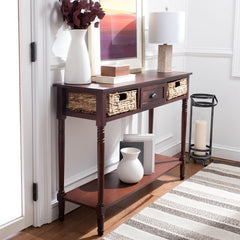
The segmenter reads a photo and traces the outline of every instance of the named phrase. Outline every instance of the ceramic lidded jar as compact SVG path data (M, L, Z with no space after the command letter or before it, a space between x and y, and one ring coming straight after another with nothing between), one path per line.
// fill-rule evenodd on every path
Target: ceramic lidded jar
M138 158L139 154L140 154L140 150L136 148L128 147L126 148L122 148L121 151L123 158L119 163L117 170L117 171L119 178L122 182L131 184L139 182L142 178L144 173L143 167L141 163Z

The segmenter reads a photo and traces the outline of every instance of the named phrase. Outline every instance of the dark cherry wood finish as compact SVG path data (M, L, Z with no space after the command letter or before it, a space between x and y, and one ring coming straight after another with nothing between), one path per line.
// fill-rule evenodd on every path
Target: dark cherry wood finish
M153 123L154 113L154 109L149 109L149 124L148 129L149 133L153 133Z
M188 94L183 95L168 101L166 98L167 92L167 83L173 81L185 78L189 79L190 73L179 72L163 73L159 73L155 71L146 71L148 72L136 74L136 81L113 85L109 84L96 84L94 83L86 85L54 84L57 89L57 108L58 130L59 164L59 188L57 197L59 202L59 219L64 221L64 215L65 201L73 202L78 204L82 204L96 209L99 236L103 235L104 227L104 218L106 208L134 193L153 181L160 176L176 166L180 165L180 179L184 179L185 169L185 143L186 137L187 103ZM159 106L179 100L182 100L182 117L181 140L181 154L179 159L160 155L156 155L155 167L155 171L152 175L144 176L142 180L137 184L131 185L120 182L115 171L104 176L105 135L104 130L107 122L147 110L149 110L149 133L153 133L153 124L154 108ZM97 156L98 176L97 180L91 182L66 193L64 190L65 132L65 120L67 116L95 120L97 128ZM107 94L132 90L134 89L138 90L137 99L137 109L133 111L115 115L111 117L107 116ZM68 92L90 93L96 96L96 114L89 114L70 111L67 107Z
M139 190L155 180L164 173L173 168L180 165L178 158L174 158L160 155L156 155L155 167L155 171L153 174L144 176L144 178L136 184L126 184L122 183L119 179L116 170L104 176L105 183L104 190L104 203L106 208L120 201L131 194ZM93 208L95 208L98 203L98 190L97 183L97 179L66 193L64 197L65 199L74 203L81 204Z
M181 161L180 172L180 179L183 180L185 176L185 154L186 136L186 132L187 114L187 99L183 99L182 102L182 119L181 136L181 153L180 158L179 160Z

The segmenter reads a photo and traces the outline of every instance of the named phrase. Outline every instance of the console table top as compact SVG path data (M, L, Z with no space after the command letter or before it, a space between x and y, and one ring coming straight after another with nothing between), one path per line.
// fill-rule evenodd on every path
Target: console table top
M171 81L176 79L177 78L182 78L187 77L193 73L185 72L172 72L166 73L158 72L155 70L149 70L140 73L136 73L136 79L135 81L131 81L118 84L105 84L93 83L81 85L79 84L73 84L57 83L53 85L58 88L62 88L70 90L74 90L75 89L88 91L95 92L107 92L111 89L112 90L117 90L115 91L123 90L127 88L136 87L142 87L147 86L153 82L157 84L159 83L163 83Z

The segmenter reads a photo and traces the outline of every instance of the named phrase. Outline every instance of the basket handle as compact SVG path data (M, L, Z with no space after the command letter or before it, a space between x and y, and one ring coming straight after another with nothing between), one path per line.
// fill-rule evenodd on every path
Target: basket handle
M218 104L218 100L216 96L217 95L209 94L198 93L196 94L192 94L190 97L194 106L209 107L214 107ZM212 102L195 101L195 99L212 99Z
M119 93L119 101L122 101L127 99L127 94L123 92L124 93Z

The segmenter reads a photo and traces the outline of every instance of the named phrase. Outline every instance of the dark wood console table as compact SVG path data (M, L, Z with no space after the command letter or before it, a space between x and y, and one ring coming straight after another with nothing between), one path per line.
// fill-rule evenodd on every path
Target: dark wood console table
M161 175L173 168L180 165L180 180L184 179L185 169L185 150L186 128L187 106L190 73L181 72L161 73L154 71L148 71L144 73L137 73L135 81L112 85L110 84L97 84L93 83L85 85L53 84L57 89L57 108L58 130L59 172L59 188L57 197L59 204L59 219L64 221L65 200L90 207L95 208L97 213L98 235L101 236L104 230L104 223L105 209L121 200L152 182ZM144 176L142 180L136 184L132 185L125 184L119 181L116 171L114 171L104 176L104 166L105 138L104 129L107 122L147 110L149 111L149 133L153 133L153 120L154 108L182 99L182 116L181 139L181 153L180 158L167 157L156 154L155 167L155 172L151 175ZM95 180L66 193L64 190L64 172L65 150L65 120L67 116L88 119L96 121L97 129L97 156L98 178ZM108 112L108 95L122 92L131 91L136 89L136 109L109 116ZM75 111L70 108L70 97L71 93L89 96L95 98L95 112L88 112L84 110ZM173 90L181 90L181 80L185 80L185 92L176 91L176 96L169 96L169 88L173 86Z

